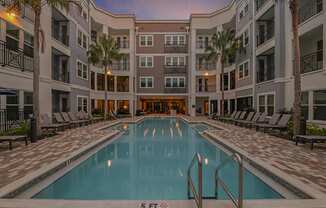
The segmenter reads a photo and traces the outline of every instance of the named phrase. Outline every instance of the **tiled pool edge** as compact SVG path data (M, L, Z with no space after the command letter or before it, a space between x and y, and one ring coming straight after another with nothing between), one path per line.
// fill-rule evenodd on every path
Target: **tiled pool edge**
M247 152L239 148L227 141L210 132L204 132L204 135L208 136L212 141L222 146L232 152L235 152L241 155L249 164L257 169L283 186L294 192L295 194L304 199L306 198L319 199L325 199L326 195L320 191L306 185L302 182L296 179L272 166L267 164L259 159L251 157Z
M68 166L72 162L91 151L92 150L97 147L118 135L121 132L117 131L112 131L112 132L89 144L74 152L69 156L67 158L59 159L46 166L34 171L31 173L7 185L0 189L0 198L12 198L27 189L33 184L37 183L40 181L53 174L64 167Z

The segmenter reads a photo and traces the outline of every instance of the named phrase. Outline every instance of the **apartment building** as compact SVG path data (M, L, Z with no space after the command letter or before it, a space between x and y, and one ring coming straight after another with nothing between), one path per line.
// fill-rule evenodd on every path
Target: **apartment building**
M189 32L189 21L136 21L136 80L137 108L152 113L165 113L175 109L177 113L187 113L188 81L188 62L189 52L188 48Z
M134 114L138 108L150 113L167 113L173 110L179 113L193 115L206 115L220 112L222 87L225 92L224 111L230 113L236 110L255 110L270 114L291 109L293 101L293 53L291 19L288 1L266 0L235 0L226 7L209 14L192 14L188 20L137 20L134 15L126 15L112 14L97 7L93 1L83 0L81 8L72 4L69 12L56 8L45 7L42 14L42 28L44 32L45 51L41 53L41 113L49 113L64 111L104 111L104 89L107 84L109 100L107 104L110 111ZM24 7L18 16L12 16L5 8L7 0L2 0L0 7L0 32L1 46L0 87L16 90L16 96L0 96L0 109L4 109L23 112L19 117L26 117L32 108L33 13L28 6ZM326 19L325 8L326 0L300 0L300 24L299 28L301 48L302 91L303 113L306 119L319 123L326 121L326 90L325 55ZM88 63L87 52L89 44L94 43L102 33L115 38L124 58L113 63L107 75L102 68ZM226 29L234 32L236 37L242 40L242 47L234 57L229 57L222 75L220 63L207 59L206 48L210 45L213 34ZM223 78L224 86L220 85Z

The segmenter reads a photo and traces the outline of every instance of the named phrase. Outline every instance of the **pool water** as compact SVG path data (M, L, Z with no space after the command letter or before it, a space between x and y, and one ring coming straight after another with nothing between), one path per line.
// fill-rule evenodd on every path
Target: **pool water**
M166 118L155 118L147 119L137 124L130 124L123 126L126 130L124 135L96 153L37 194L32 198L45 199L68 199L101 200L109 199L122 200L182 200L187 199L187 170L191 160L197 151L204 157L203 174L203 191L205 197L210 197L214 195L214 171L217 166L229 156L209 142L199 134L189 125L182 120ZM282 198L282 196L253 174L246 170L244 177L244 195L245 199L267 199ZM237 173L238 165L234 162L227 165L220 171L220 176L230 188L233 194L236 194L238 181ZM219 195L220 199L227 199L226 194L219 188ZM191 174L196 184L196 166Z

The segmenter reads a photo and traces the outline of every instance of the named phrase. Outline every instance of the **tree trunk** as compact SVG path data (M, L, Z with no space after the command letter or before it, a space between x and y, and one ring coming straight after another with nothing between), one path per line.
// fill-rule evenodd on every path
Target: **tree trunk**
M39 34L40 26L40 22L41 8L36 8L38 9L35 9L34 37L33 66L33 112L35 120L35 131L33 135L40 136L41 132L40 125L40 111L39 106L40 108L39 98L40 70L40 55L39 53L40 49Z
M296 0L291 0L290 5L290 7L292 15L292 27L293 33L294 55L294 66L293 70L294 82L294 93L293 114L293 134L296 135L300 134L300 130L301 108L301 65L300 67L301 60L300 47L298 29L299 22L299 18L298 1Z
M224 108L224 62L222 57L221 59L221 76L222 74L221 79L221 116L224 116L225 115Z
M105 97L104 112L104 119L106 120L108 117L108 104L107 100L108 102L108 98L107 93L108 93L107 78L107 66L106 65L104 71L105 75L105 80L104 78L105 85Z

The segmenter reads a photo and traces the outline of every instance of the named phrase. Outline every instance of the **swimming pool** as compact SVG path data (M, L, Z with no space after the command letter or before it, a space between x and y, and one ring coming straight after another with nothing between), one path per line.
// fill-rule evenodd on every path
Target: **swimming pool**
M196 152L200 153L204 157L203 178L203 191L206 198L214 195L214 171L217 166L229 156L200 135L184 121L178 119L168 118L154 118L152 119L147 119L137 124L130 124L122 126L116 126L115 128L125 128L125 133L119 138L99 151L38 193L32 198L45 199L68 199L101 200L109 199L122 200L182 200L187 199L187 170L190 162ZM274 199L283 198L281 195L253 174L246 170L244 177L244 195L245 199ZM238 180L236 169L239 167L234 163L229 163L220 171L220 176L230 188L233 193L236 194ZM226 195L221 188L219 194L220 199L227 199ZM196 179L194 170L194 181Z

